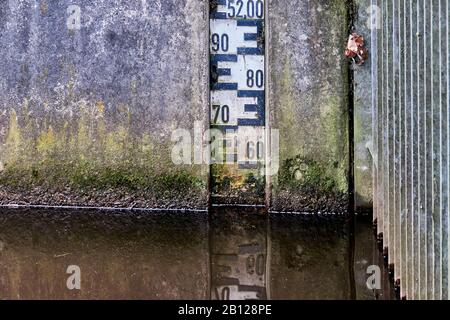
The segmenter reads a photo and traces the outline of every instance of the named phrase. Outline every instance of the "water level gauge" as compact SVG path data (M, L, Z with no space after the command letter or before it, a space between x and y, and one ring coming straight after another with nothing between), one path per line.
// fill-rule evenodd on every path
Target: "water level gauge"
M210 106L210 120L212 132L212 155L213 163L211 171L213 201L217 203L230 204L263 204L265 183L264 175L265 157L265 59L264 28L265 4L263 0L211 0L210 25L210 77L211 81Z

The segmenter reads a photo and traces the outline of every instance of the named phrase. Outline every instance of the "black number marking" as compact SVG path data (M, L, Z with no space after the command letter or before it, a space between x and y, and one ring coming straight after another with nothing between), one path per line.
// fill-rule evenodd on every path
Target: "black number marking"
M246 18L244 17L246 16L241 14L244 4L245 3L241 0L237 0L236 5L239 6L236 17L241 18Z
M247 73L247 85L249 88L253 88L256 84L256 87L261 88L264 86L264 72L261 70L257 70L256 72L253 70L248 70Z
M229 49L229 38L228 34L223 34L221 37L219 34L215 33L211 35L212 50L215 52L217 52L221 50L226 53Z
M256 17L259 18L263 18L264 14L264 4L262 0L257 0L256 3Z
M247 5L247 17L249 18L253 18L255 15L255 2L254 4L253 0L248 0Z
M213 105L213 107L212 107L215 113L214 118L214 123L218 123L219 117L221 117L221 122L224 123L228 123L230 119L230 109L228 105L225 105L221 107L220 105Z

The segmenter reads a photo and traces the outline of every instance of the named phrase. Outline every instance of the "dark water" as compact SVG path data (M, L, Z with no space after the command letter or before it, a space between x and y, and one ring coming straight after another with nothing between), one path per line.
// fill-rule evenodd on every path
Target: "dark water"
M350 237L350 228L346 218L290 215L267 216L228 209L208 214L176 213L148 213L38 210L0 210L0 299L376 299L392 299L393 293L386 276L382 274L382 289L375 292L366 288L367 266L375 264L383 266L373 236L370 220L366 219L357 220L355 238ZM79 267L79 289L69 290L67 280L74 285L73 270L69 266Z

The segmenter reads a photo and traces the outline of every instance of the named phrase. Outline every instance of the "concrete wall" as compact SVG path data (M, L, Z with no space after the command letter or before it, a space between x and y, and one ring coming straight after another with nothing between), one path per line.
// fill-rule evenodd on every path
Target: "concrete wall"
M134 1L118 0L86 1L9 0L0 2L0 178L0 203L18 203L139 207L180 207L203 208L207 206L208 166L175 166L171 160L171 133L176 128L192 129L195 121L201 121L204 130L208 125L208 2L201 0L154 0Z
M171 132L178 128L192 129L195 121L200 121L203 130L208 127L208 0L166 1L153 0L131 1L120 0L86 1L9 0L0 2L0 138L0 203L137 207L179 207L202 208L207 207L209 167L200 165L176 166L171 161ZM348 199L348 92L347 63L343 54L347 33L347 0L319 1L268 0L266 41L268 49L268 96L269 126L281 132L281 171L272 179L273 185L269 188L271 209L284 211L341 212L346 210Z
M348 170L348 85L347 62L343 54L348 31L347 2L343 0L321 1L304 1L270 0L267 20L269 31L266 41L270 42L268 55L270 128L280 129L280 173L272 179L273 189L271 199L271 209L279 211L342 212L347 210Z
M372 99L374 91L372 89L372 59L376 58L374 50L369 50L370 57L363 66L354 66L354 152L354 168L355 190L355 204L357 212L372 210L373 202L373 163L372 114ZM371 20L372 16L371 13L376 11L376 7L371 7L371 0L356 0L354 3L354 23L355 31L364 37L367 49L369 48L372 40Z
M376 154L375 189L375 216L378 222L378 228L395 280L400 283L402 297L410 299L448 299L449 293L449 211L450 203L449 174L450 170L449 159L450 138L449 133L449 113L450 101L448 93L450 88L449 57L449 27L450 1L408 0L373 0L372 3L380 8L380 24L373 46L378 58L373 81L377 95L373 105L375 126L374 150Z

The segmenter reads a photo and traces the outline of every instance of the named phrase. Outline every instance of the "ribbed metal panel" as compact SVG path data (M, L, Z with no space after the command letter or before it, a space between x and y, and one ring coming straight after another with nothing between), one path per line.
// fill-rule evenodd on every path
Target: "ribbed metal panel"
M450 148L449 127L449 29L449 0L372 0L372 6L378 6L381 24L372 26L372 83L374 174L374 216L388 256L388 262L394 273L394 279L400 282L401 296L410 299L448 299L449 275L448 261L449 241L449 152Z

